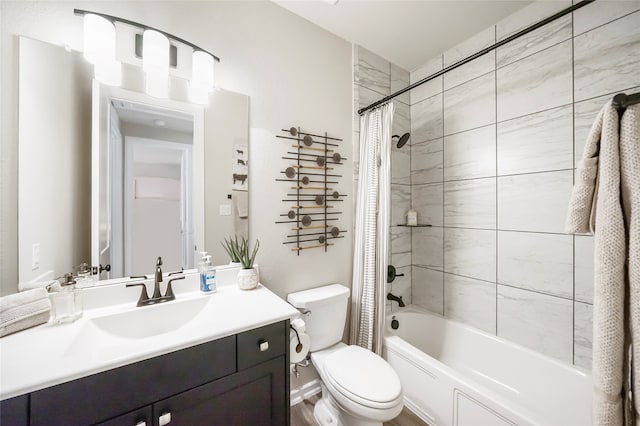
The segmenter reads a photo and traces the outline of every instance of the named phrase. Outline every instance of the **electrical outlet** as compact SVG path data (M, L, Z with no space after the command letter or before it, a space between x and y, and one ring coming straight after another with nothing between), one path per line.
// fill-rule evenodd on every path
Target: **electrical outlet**
M230 216L231 214L231 204L221 204L219 207L219 212L220 216Z
M32 245L32 270L37 270L39 267L40 244L41 243L36 243Z

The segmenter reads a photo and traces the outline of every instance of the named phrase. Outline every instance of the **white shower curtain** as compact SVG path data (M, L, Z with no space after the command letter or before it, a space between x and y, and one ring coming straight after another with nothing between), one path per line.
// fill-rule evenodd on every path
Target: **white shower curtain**
M366 113L360 117L360 146L358 183L356 207L352 301L351 310L351 343L364 347L378 354L382 353L382 339L385 303L385 291L389 251L390 199L390 179L391 133L394 105L389 103Z

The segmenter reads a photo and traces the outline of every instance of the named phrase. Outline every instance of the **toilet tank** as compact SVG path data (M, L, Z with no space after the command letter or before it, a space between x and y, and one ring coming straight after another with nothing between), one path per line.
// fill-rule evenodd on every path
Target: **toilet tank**
M317 351L331 346L341 341L345 323L347 311L348 299L350 292L349 288L339 284L334 284L289 294L287 300L290 304L298 309L303 313L311 312L303 317L306 324L306 332L310 337L310 351Z

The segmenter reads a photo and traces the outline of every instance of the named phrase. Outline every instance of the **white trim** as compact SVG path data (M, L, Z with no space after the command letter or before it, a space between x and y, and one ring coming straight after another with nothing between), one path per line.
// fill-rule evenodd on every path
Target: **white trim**
M321 381L319 378L307 383L297 388L292 388L290 392L290 406L293 406L319 393L322 391L321 385Z

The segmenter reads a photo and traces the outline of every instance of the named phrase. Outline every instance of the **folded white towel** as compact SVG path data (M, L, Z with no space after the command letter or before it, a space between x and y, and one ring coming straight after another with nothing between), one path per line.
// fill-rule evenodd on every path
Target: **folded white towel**
M61 287L58 280L47 280L43 281L32 282L22 283L18 283L18 291L21 292L32 289L40 288L44 288L48 291L60 291Z
M237 213L238 218L242 218L243 219L248 218L249 214L248 191L234 191L233 199L234 199L236 205Z
M42 324L49 321L51 306L47 291L43 287L13 294L0 298L0 337Z

